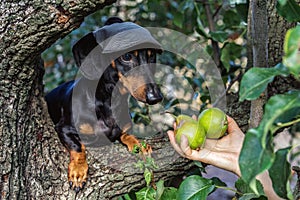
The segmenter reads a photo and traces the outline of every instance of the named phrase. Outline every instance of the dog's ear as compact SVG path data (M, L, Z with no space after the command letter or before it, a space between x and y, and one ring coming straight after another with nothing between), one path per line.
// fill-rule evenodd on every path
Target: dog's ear
M92 32L86 35L82 38L73 46L72 50L75 61L77 66L80 67L83 61L86 57L98 44L95 38L93 33ZM110 25L116 23L120 23L124 22L123 20L118 17L110 17L105 23L104 25Z
M125 22L123 20L118 17L111 17L109 18L108 18L104 25L110 25L116 23L120 23Z
M82 38L73 46L72 50L75 61L77 66L80 67L83 61L86 57L98 44L92 32L86 35Z

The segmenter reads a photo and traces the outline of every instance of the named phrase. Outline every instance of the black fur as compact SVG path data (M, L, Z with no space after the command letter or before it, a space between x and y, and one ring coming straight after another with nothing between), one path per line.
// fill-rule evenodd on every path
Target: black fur
M117 116L130 122L127 103L127 98L130 93L122 94L119 99L114 99L115 105L111 105L112 96L112 92L119 80L120 74L124 75L128 71L137 66L144 64L154 63L156 59L156 49L141 49L137 52L129 52L118 58L110 66L106 68L99 80L90 80L84 77L62 84L45 96L47 102L49 113L55 125L57 132L62 143L69 151L82 152L82 138L92 138L86 140L101 144L101 141L93 139L98 135L104 135L112 142L118 140L122 142L120 138L124 133L123 126L126 126L127 122L123 123L117 123ZM77 65L80 66L85 58L98 44L95 39L93 33L89 33L76 43L72 50ZM137 97L150 104L156 103L162 100L162 96L157 85L153 83L149 83L145 88L145 97ZM80 133L80 127L83 123L92 126L93 134ZM116 23L124 22L118 18L111 18L104 24L107 26ZM116 106L118 112L113 115L112 106ZM77 191L82 188L85 182L83 182L82 186L78 185L74 188ZM76 97L72 96L74 92L76 88ZM73 112L72 107L76 109L76 113ZM133 59L128 63L128 58ZM153 73L154 69L148 69ZM152 52L150 56L149 51Z

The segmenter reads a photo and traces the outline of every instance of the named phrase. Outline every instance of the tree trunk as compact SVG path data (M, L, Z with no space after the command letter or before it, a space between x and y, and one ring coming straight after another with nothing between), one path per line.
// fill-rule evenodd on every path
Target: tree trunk
M250 47L249 49L251 53L250 63L255 67L268 67L268 29L267 6L267 1L263 0L251 0L249 6L249 16L248 35ZM263 112L263 106L266 101L265 91L259 98L251 102L250 117L249 128L253 128L258 126L262 118Z
M269 54L268 60L269 66L272 67L282 61L283 51L284 40L287 30L291 28L296 26L296 23L290 23L280 16L278 14L276 11L276 6L277 0L268 1L267 7L268 13L268 30L269 28L268 35L268 56ZM285 77L277 76L268 88L267 96L270 97L276 94L282 94L293 89L300 88L299 82L298 82L291 76ZM296 1L300 4L300 0Z
M278 15L276 8L277 0L264 1L266 0L252 0L249 5L248 28L248 67L272 67L281 62L283 54L283 47L285 35L288 29L296 25L294 23L290 23ZM253 128L258 126L261 120L263 113L263 107L269 97L275 94L288 92L292 88L300 87L294 84L297 82L291 77L286 78L276 77L265 92L258 99L251 102L251 110L249 127Z
M1 3L0 46L1 55L0 60L0 152L0 161L1 165L0 176L0 199L69 199L74 198L75 192L70 190L67 181L67 167L69 160L67 152L59 141L52 122L49 117L43 93L42 79L44 71L40 55L43 51L57 40L79 27L84 17L106 5L111 4L114 0L99 1L93 0L69 1L65 0L54 3L47 3L40 1L24 1L16 3L5 1ZM87 152L90 169L88 182L85 190L77 195L83 199L110 199L134 189L145 185L142 171L133 166L137 159L127 152L127 148L119 144L99 149L88 149ZM174 151L165 138L154 142L153 147L154 152L153 156L159 165L154 175L156 179L167 179L176 175L183 175L192 165L188 160L180 158Z

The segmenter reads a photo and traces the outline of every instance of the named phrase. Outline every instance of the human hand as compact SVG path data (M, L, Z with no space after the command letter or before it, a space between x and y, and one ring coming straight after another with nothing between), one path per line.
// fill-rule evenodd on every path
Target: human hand
M174 131L168 131L168 135L171 143L174 148L180 155L189 159L194 160L200 161L233 172L239 176L241 175L238 162L239 157L241 149L243 144L244 138L244 133L240 129L234 119L228 116L227 115L228 125L228 131L227 129L228 134L220 139L216 140L217 139L206 139L205 144L203 148L199 150L193 150L189 147L188 143L188 139L183 135L181 139L180 145L176 143ZM174 124L174 129L176 128Z

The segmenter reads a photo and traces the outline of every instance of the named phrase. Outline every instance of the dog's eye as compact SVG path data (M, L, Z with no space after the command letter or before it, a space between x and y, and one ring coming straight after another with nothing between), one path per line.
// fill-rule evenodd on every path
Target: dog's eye
M121 56L122 60L126 61L130 61L132 58L131 54L127 53Z

